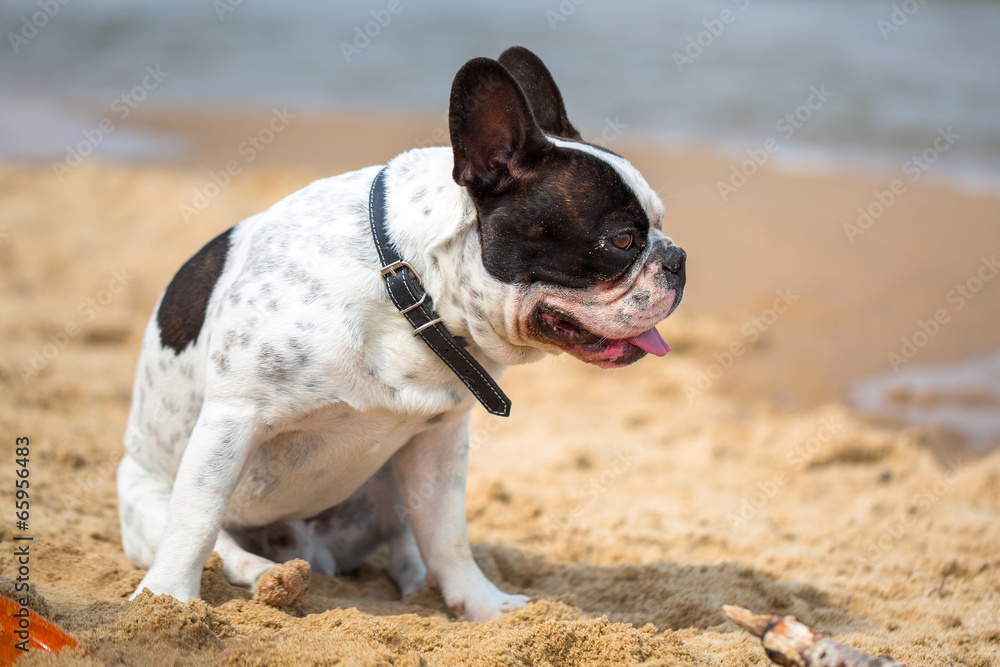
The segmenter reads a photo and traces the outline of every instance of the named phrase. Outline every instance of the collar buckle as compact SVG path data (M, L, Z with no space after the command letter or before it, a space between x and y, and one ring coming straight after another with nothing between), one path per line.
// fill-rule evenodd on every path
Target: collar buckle
M388 273L395 277L397 274L397 270L407 269L415 278L418 284L422 285L422 281L420 276L416 270L407 262L403 260L397 260L397 261L382 267L380 273L384 278Z

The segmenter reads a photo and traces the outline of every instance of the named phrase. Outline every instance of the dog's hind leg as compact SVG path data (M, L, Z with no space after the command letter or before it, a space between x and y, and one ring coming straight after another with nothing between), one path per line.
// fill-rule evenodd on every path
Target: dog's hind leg
M402 597L426 589L426 579L427 571L423 561L411 526L408 521L404 523L397 523L388 534L389 552L389 560L386 570L388 575L396 585Z
M152 475L127 454L118 466L117 483L121 529L121 538L126 555L135 566L142 568L150 568L158 545L165 529L169 510L171 486Z

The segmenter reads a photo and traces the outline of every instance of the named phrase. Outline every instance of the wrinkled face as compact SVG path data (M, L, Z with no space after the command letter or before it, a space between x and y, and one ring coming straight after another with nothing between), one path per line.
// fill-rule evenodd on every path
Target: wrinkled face
M565 351L582 360L602 367L617 367L631 364L649 352L663 355L668 349L653 328L680 303L685 283L685 253L660 231L662 204L632 165L619 156L582 143L552 139L553 149L538 177L524 187L480 206L480 220L484 267L493 277L514 287L505 309L505 325L510 343Z
M487 274L504 286L503 328L507 342L516 346L565 351L586 362L605 367L625 366L650 353L663 356L669 349L653 327L680 303L685 283L685 253L660 231L663 204L635 168L619 155L584 142L567 117L561 94L542 60L523 47L511 47L496 61L484 58L471 59L459 71L453 82L449 117L454 160L453 178L469 193L477 210L483 264Z

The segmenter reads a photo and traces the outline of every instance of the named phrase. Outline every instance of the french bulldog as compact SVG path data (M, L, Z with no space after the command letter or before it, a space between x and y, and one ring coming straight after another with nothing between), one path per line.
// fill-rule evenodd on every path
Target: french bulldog
M371 199L377 174L384 178L384 224L392 245L431 298L441 323L490 377L500 379L506 367L564 352L602 368L617 368L670 350L654 327L680 304L685 284L685 252L661 231L663 203L632 164L605 148L587 143L569 121L560 92L541 59L522 47L511 47L496 60L476 57L460 68L453 81L449 111L451 147L410 149L382 165L318 181L217 236L182 266L162 294L146 329L138 362L118 484L123 547L132 564L148 570L138 588L184 600L199 596L202 567L214 549L231 584L251 587L276 561L301 556L327 575L357 566L379 545L389 543L388 572L404 596L429 584L438 587L448 607L483 622L526 603L527 597L502 591L485 577L472 557L465 516L469 413L476 399L456 373L420 338L390 298L372 231ZM418 507L401 502L415 493L422 499Z

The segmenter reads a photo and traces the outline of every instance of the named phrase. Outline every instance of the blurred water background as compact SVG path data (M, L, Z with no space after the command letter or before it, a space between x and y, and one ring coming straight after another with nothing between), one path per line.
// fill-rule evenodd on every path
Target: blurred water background
M957 0L703 0L571 0L480 2L437 0L375 0L351 3L313 0L62 0L3 0L0 13L0 158L46 160L60 157L121 96L141 84L149 66L170 74L140 103L147 107L215 108L288 106L297 111L444 114L452 75L466 58L499 54L507 45L522 44L537 52L556 75L574 122L592 135L613 131L669 145L703 147L728 155L741 155L774 137L780 146L772 163L791 168L899 170L906 160L932 146L939 130L949 127L960 137L933 169L933 175L973 189L995 189L1000 182L1000 2ZM180 148L164 138L118 131L97 149L112 158L168 158ZM824 101L802 108L816 89L830 93Z

